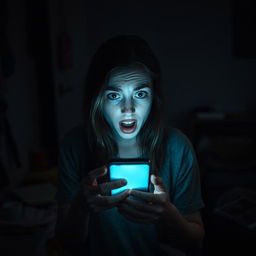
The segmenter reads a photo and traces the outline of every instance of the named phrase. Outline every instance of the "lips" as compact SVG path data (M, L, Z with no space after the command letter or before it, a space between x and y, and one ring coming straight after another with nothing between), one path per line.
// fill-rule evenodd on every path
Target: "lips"
M137 125L137 120L135 119L124 119L126 120L121 120L119 123L120 130L124 133L129 134L129 133L133 133L136 129Z

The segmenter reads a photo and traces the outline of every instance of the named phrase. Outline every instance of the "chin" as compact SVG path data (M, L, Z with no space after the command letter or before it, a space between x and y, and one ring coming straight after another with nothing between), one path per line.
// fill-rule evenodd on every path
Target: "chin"
M128 139L126 140L131 139L133 139L137 137L138 133L136 130L135 132L130 134L126 134L121 131L119 131L119 136L123 139Z
M124 139L132 139L136 137L137 135L137 133L133 133L135 134L119 134L121 138L122 137Z

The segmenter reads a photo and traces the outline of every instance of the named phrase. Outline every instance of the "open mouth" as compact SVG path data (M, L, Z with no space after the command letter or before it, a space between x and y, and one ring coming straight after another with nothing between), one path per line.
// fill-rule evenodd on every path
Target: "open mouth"
M123 120L119 122L119 124L120 128L123 133L128 133L126 134L132 133L136 130L137 124L137 120L135 119L126 119L128 120Z

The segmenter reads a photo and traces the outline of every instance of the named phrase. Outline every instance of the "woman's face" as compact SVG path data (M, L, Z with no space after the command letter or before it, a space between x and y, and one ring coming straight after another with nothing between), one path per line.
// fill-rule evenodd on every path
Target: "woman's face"
M153 95L152 86L152 80L148 72L142 67L136 66L117 68L111 71L108 77L104 93L104 98L103 113L106 120L114 132L117 143L126 140L134 141L136 137L143 126L149 115L151 108Z

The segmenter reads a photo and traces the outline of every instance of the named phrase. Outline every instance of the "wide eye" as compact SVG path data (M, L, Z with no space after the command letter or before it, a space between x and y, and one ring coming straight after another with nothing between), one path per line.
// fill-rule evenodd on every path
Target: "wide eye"
M111 100L115 100L120 98L120 95L117 93L109 93L108 95L107 93L107 98Z
M141 99L146 98L148 95L149 94L145 91L139 91L135 93L135 97Z

